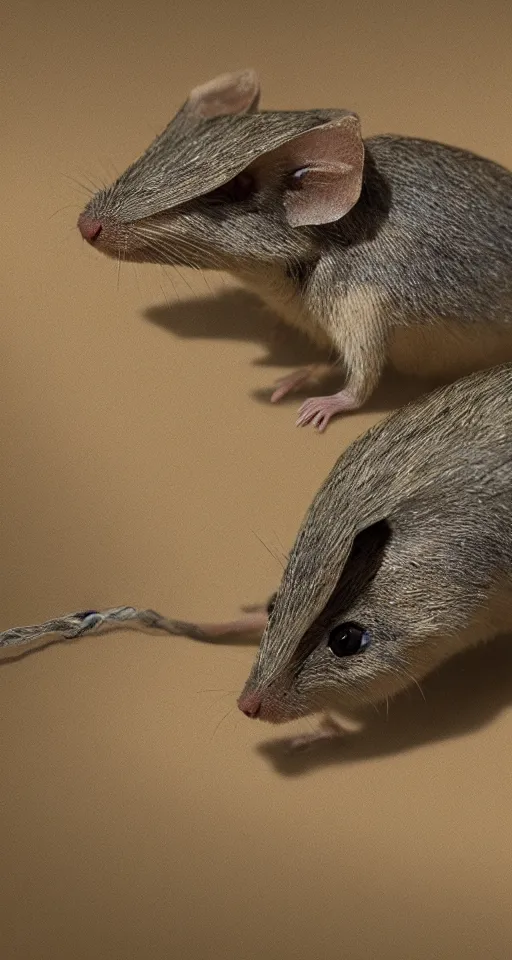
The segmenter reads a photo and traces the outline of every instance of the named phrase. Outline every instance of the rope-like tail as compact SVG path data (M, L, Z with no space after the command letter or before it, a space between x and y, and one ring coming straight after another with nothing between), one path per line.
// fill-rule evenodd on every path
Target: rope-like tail
M17 646L24 645L50 634L63 634L66 640L75 639L87 633L99 631L105 626L134 621L138 622L149 628L161 629L172 635L189 637L200 640L209 639L208 629L203 629L198 625L166 618L157 612L149 609L144 610L126 606L99 611L90 610L65 615L40 624L12 628L0 633L0 647Z

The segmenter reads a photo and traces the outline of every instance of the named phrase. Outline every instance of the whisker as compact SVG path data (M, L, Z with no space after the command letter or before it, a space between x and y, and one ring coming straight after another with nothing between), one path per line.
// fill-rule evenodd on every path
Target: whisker
M102 162L102 166L106 172L109 179L117 180L120 174L116 166L111 157L106 157Z
M169 279L173 288L175 297L178 301L182 301L178 293L176 286L172 277L165 273L165 268L170 265L164 260L158 247L156 247L150 240L147 244L150 251L154 254L152 263L159 266L167 279ZM171 306L170 302L161 283L160 286L165 301L169 309ZM148 239L145 236L144 239Z
M224 693L219 697L215 698L212 702L211 707L215 706L216 704L221 702L221 700L226 698L227 696L231 696L231 698L234 694L230 691Z
M181 304L181 298L178 289L171 272L169 268L162 264L161 269L163 273L165 278L171 282L175 296Z
M80 181L74 178L67 174L61 173L62 178L63 177L86 192L89 196L93 196L93 191L87 186Z
M236 708L237 707L231 707L228 711L220 720L216 725L211 738L210 743L212 742L215 736L221 725L227 718Z
M145 224L139 227L140 233L145 236L157 239L160 249L173 255L178 251L180 255L185 261L187 252L193 256L197 254L200 260L205 257L205 248L192 238L181 237L176 241L166 236L165 232L154 225ZM207 254L210 265L207 269L216 269L223 286L227 286L225 263L221 256L211 249L208 249ZM206 285L211 293L215 293L207 277L204 273L205 269L202 265L188 261L187 265L191 268L200 272Z
M163 285L161 281L159 279L159 285L165 302L168 309L171 309L171 303L166 293ZM163 267L161 265L159 270L163 271ZM165 273L164 276L165 278ZM176 290L175 293L176 295Z
M162 268L168 268L175 265L170 265L163 257L160 249L153 242L149 241L147 245L148 248L153 255L153 263L158 265ZM178 293L176 286L172 277L168 277L170 280L174 290L175 295L178 300L181 300Z
M276 531L274 529L274 534L280 546L283 551L285 556L287 556L285 548Z
M204 256L204 251L199 247L195 246L189 242L187 243L180 241L179 254L182 259L186 259L187 252L194 257L194 255ZM208 257L212 267L220 270L224 269L224 264L217 254L209 251ZM171 243L161 244L161 248L164 252L168 252L171 256L175 256L176 250L176 245ZM188 265L195 270L201 269L197 264L188 260Z
M252 532L262 545L267 551L270 555L281 567L284 571L284 565L282 561L279 557L274 554L270 548L253 529Z
M220 271L225 271L225 264L221 256L215 251L208 249L207 256L212 268L215 268ZM183 242L183 250L186 251L188 250L192 255L197 254L199 258L203 258L205 254L204 249L198 244L188 239ZM196 264L195 269L204 269L197 265ZM182 241L180 239L180 250Z
M66 210L70 209L71 208L75 208L76 210L76 205L77 204L73 203L72 204L68 204L60 208L52 213L47 219L50 221L59 214ZM74 225L72 230L76 229Z
M97 183L95 178L88 172L84 170L83 175L93 188L95 192L98 192L101 188L100 184Z
M198 270L209 292L213 296L215 292L212 287L208 280L204 270L202 267L195 266L188 258L186 258L182 253L183 259L186 259L187 265L190 269Z
M158 241L158 248L153 243L153 249L157 249L162 254L166 252L174 256L177 248L180 255L186 259L187 252L193 256L198 253L200 257L204 257L204 250L195 242L187 238L180 238L177 243L170 238L166 237L161 231L147 225L138 227L139 234L145 238L151 238ZM216 253L209 250L208 257L214 267L221 271L225 269L225 265ZM193 269L200 269L199 265L188 262Z
M214 295L214 290L213 290L211 285L208 280L205 272L201 267L200 271L201 275L206 286L212 296Z
M181 271L179 269L177 265L173 265L178 275L182 281L188 288L194 297L195 293L187 279L183 275Z
M212 296L214 292L211 287L206 278L204 271L201 267L197 267L192 264L187 258L186 264L189 268L194 270L198 270L202 278L210 293ZM191 291L194 293L195 295L195 291ZM185 257L182 258L185 259Z
M418 689L423 699L426 703L426 697L423 689L421 685L417 679L410 673L404 669L403 670L404 674L413 682Z
M281 549L283 562L286 563L288 560L288 555L282 543L275 530L273 530L273 533L278 543L278 545Z
M406 677L410 681L415 684L419 691L424 701L426 702L426 698L423 690L421 686L415 677L411 674L401 665L395 664L389 668L399 676L401 675Z
M137 263L133 263L137 286L140 300L142 301L145 298L143 298L140 280L137 268Z

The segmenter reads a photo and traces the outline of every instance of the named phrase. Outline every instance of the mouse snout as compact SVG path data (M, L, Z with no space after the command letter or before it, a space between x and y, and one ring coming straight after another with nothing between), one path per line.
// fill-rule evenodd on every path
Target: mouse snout
M245 694L242 694L238 701L238 707L248 718L257 718L261 710L261 697L255 693L249 693Z
M102 230L102 225L101 221L83 214L78 218L78 227L83 238L92 245L97 240Z

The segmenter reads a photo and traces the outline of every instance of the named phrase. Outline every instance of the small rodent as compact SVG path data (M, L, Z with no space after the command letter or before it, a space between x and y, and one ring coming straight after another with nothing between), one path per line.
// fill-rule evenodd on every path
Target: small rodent
M505 364L456 381L397 411L362 435L343 453L314 499L297 536L276 595L269 601L270 613L252 671L237 703L246 715L277 724L319 711L376 703L417 681L455 653L512 627L512 364Z
M311 423L321 432L335 413L359 408L374 390L386 361L405 372L450 378L512 359L512 174L497 164L461 149L420 139L384 134L363 141L358 115L347 110L259 111L259 81L253 70L220 76L194 89L169 126L113 184L95 194L77 221L83 237L105 254L123 261L151 262L228 271L256 290L283 319L304 331L346 368L345 386L334 395L309 399L300 408L297 424ZM313 366L281 379L271 397L274 402L313 376Z

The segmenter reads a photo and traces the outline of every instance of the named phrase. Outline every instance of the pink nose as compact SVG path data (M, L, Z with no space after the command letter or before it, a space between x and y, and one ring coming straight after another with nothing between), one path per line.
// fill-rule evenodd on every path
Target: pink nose
M249 718L255 718L259 715L261 708L261 699L259 695L254 693L251 693L241 696L238 702L239 709Z
M78 223L78 227L83 238L92 244L97 240L102 230L102 225L100 221L82 214L79 218Z

